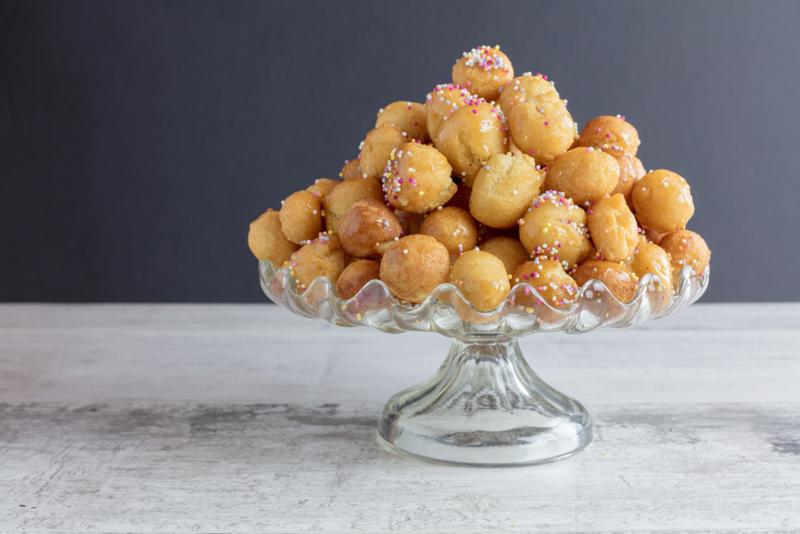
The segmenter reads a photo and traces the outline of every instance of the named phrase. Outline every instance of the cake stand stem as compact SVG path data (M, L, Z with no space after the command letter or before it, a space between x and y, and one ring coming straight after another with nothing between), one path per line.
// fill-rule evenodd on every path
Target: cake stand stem
M592 438L592 426L590 416L581 404L547 385L530 369L515 339L494 335L475 335L455 340L445 361L433 377L425 382L394 395L385 405L378 427L379 440L387 447L430 460L461 464L492 466L532 464L553 461L573 455L588 445Z

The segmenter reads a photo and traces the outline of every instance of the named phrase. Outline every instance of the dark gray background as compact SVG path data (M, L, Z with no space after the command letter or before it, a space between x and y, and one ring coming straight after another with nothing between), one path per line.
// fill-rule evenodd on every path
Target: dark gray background
M624 113L637 127L643 142L639 153L648 168L667 167L685 176L692 185L697 211L689 226L703 234L713 249L713 278L706 301L800 300L800 285L793 280L799 257L796 204L800 191L797 167L800 71L798 29L800 2L713 1L693 2L403 2L4 2L0 4L0 301L263 301L245 239L249 220L319 176L336 176L343 159L353 157L378 108L396 99L422 100L433 84L448 81L451 65L463 50L479 44L500 44L520 73L529 70L550 74L579 124L598 114Z

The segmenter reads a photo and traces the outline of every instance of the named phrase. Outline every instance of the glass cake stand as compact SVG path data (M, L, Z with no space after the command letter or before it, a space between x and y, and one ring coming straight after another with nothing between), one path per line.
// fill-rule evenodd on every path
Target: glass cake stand
M542 300L533 308L515 304L517 295L540 297L536 289L526 283L516 285L504 302L491 312L481 312L470 305L458 288L450 284L440 284L422 304L412 305L397 300L381 280L372 280L350 299L339 299L329 279L316 278L303 293L297 291L294 279L287 268L276 269L269 261L259 262L260 283L267 297L300 316L322 319L338 326L369 326L386 333L435 332L453 339L449 354L435 375L423 383L395 394L385 405L378 424L379 442L387 447L429 460L469 465L498 466L542 463L569 457L586 447L592 440L592 421L584 406L543 382L526 363L515 338L530 334L550 332L585 333L602 326L631 327L650 319L665 317L698 300L709 284L710 268L696 276L688 266L682 270L676 291L664 289L652 274L641 278L635 298L629 303L620 302L600 281L590 280L581 287L577 301L566 309L553 308Z

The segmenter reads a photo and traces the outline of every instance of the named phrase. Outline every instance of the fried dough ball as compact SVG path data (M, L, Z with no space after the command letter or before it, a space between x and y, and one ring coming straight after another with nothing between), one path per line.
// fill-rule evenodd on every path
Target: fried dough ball
M450 281L461 290L468 301L476 308L481 311L490 311L497 307L506 297L510 290L510 286L507 272L502 261L494 255L477 249L465 252L455 261L450 272Z
M517 147L527 154L535 157L537 161L547 163L566 151L571 147L576 137L576 125L563 100L551 98L541 98L535 102L520 102L513 106L508 117L508 121L512 140Z
M341 182L338 180L326 178L317 178L312 185L307 188L307 191L311 192L315 196L321 199L323 199L332 191L334 187Z
M363 200L353 204L339 223L337 234L344 250L353 257L364 258L378 255L382 244L400 236L402 232L402 227L396 216L385 205L374 200Z
M431 146L417 143L406 143L392 153L383 175L382 183L387 202L396 208L416 213L425 213L445 204L455 194L457 187L451 177L452 169L445 156Z
M374 200L378 202L383 202L383 196L380 183L377 179L360 179L358 180L346 180L336 185L332 191L324 198L323 205L325 212L325 220L327 228L329 232L337 233L340 220L346 213L352 205L361 200Z
M502 87L498 103L506 117L510 117L511 110L517 103L535 103L546 99L561 100L553 82L540 74L533 75L530 73L526 73L515 78Z
M530 255L525 249L520 241L512 237L499 235L491 237L480 243L480 250L492 254L500 259L503 263L508 273L513 273L518 266L530 259Z
M687 265L691 267L696 275L702 274L708 266L710 261L711 252L704 239L698 234L689 230L678 230L668 234L661 240L660 245L669 255L672 268L673 283L677 285L680 279L680 272L683 267Z
M513 273L512 280L513 284L526 283L530 284L549 305L556 308L566 307L575 302L579 291L576 281L564 271L562 264L558 261L542 257L537 257L518 266ZM533 307L542 301L531 292L525 291L515 294L515 304L527 307Z
M559 191L547 191L534 200L531 206L522 218L519 229L520 239L525 248L533 256L545 255L551 258L564 262L565 268L569 268L585 259L592 248L585 225L587 213Z
M435 142L443 124L455 110L465 105L467 101L473 97L466 89L460 86L452 84L441 84L434 87L432 91L427 95L425 104L426 120L427 130L431 139Z
M628 204L632 205L631 196L632 190L635 183L646 174L645 168L640 160L635 156L623 153L614 157L619 165L620 169L620 176L616 187L612 190L611 195L618 193L623 194Z
M419 233L431 236L435 238L446 247L450 255L451 261L455 260L462 252L473 249L478 242L477 225L468 212L458 207L445 207L440 210L436 210L427 215L419 228Z
M379 272L380 266L379 262L372 260L358 259L346 266L337 279L335 287L339 297L343 299L348 299L353 297L365 284L371 280L379 278Z
M635 156L637 152L640 142L637 130L620 115L612 116L605 115L596 117L587 122L577 141L578 146L595 147L615 156L625 153Z
M499 96L501 87L513 79L514 75L513 67L508 57L500 50L499 46L492 47L484 45L463 53L461 58L457 60L452 69L452 75L453 83L464 87L473 93L488 100L496 100Z
M512 228L527 209L534 198L539 195L543 179L536 167L535 159L523 154L498 154L490 158L477 174L473 183L469 206L471 214L481 223L494 228Z
M312 281L319 277L325 277L335 284L340 274L345 267L346 260L345 253L337 239L323 234L318 238L306 244L293 254L290 261L290 266L297 281L297 289L303 291L308 288Z
M280 267L300 247L286 238L282 231L278 212L272 209L268 209L256 219L250 223L248 235L248 246L255 257L259 260L268 260L276 267Z
M622 302L629 302L633 300L638 286L638 280L633 272L619 263L600 260L587 260L576 268L571 274L580 287L590 280L598 280L604 283L610 292Z
M453 197L444 206L448 207L452 206L461 208L469 212L469 205L472 189L464 184L462 183L457 183L457 190Z
M655 275L660 282L662 288L669 291L672 287L672 278L670 258L667 252L658 245L648 241L644 236L640 236L639 242L637 247L630 259L630 267L639 278L644 277L647 273Z
M632 190L632 200L637 218L643 226L661 232L669 232L675 230L683 229L694 213L693 200L690 187L686 180L676 173L662 169L647 172L634 186Z
M424 105L417 102L397 101L389 104L378 112L375 125L376 128L386 124L392 125L399 130L406 133L408 137L427 143L430 139L428 133L426 115Z
M279 214L282 231L289 240L299 244L317 237L323 228L322 211L322 206L320 198L307 190L293 193L283 201Z
M465 105L455 110L445 122L438 134L435 147L446 156L456 175L462 179L469 187L483 164L494 155L506 153L507 144L507 128L501 111L491 104L480 99L473 98Z
M389 124L385 124L375 128L368 133L361 145L361 150L359 156L359 166L362 172L362 177L367 178L379 178L383 172L385 166L391 155L392 151L399 149L403 144L409 141L408 136L403 134L400 130Z
M587 215L587 225L595 247L604 259L611 261L621 261L629 257L639 243L638 226L635 218L628 206L623 195L618 193L610 197L601 199L593 204Z
M577 204L582 205L587 202L594 202L611 193L619 181L620 169L619 165L613 157L600 150L590 147L581 147L572 149L557 157L553 162L548 165L545 181L545 188L562 191Z
M364 178L364 174L360 167L360 163L358 158L346 161L340 172L339 175L343 180L347 180L360 179Z
M439 284L447 282L450 268L449 254L446 247L433 237L424 235L410 235L402 238L389 245L380 261L380 277L387 285L393 294L399 299L414 303L421 303Z

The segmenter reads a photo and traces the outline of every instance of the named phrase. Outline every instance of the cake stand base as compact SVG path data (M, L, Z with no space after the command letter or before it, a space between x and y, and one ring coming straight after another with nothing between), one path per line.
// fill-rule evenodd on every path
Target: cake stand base
M581 404L547 385L528 366L516 341L510 338L493 335L465 337L454 341L445 362L429 381L394 395L385 405L378 427L379 442L386 447L429 460L466 465L501 466L543 463L566 458L585 448L592 440L592 423L588 413Z

